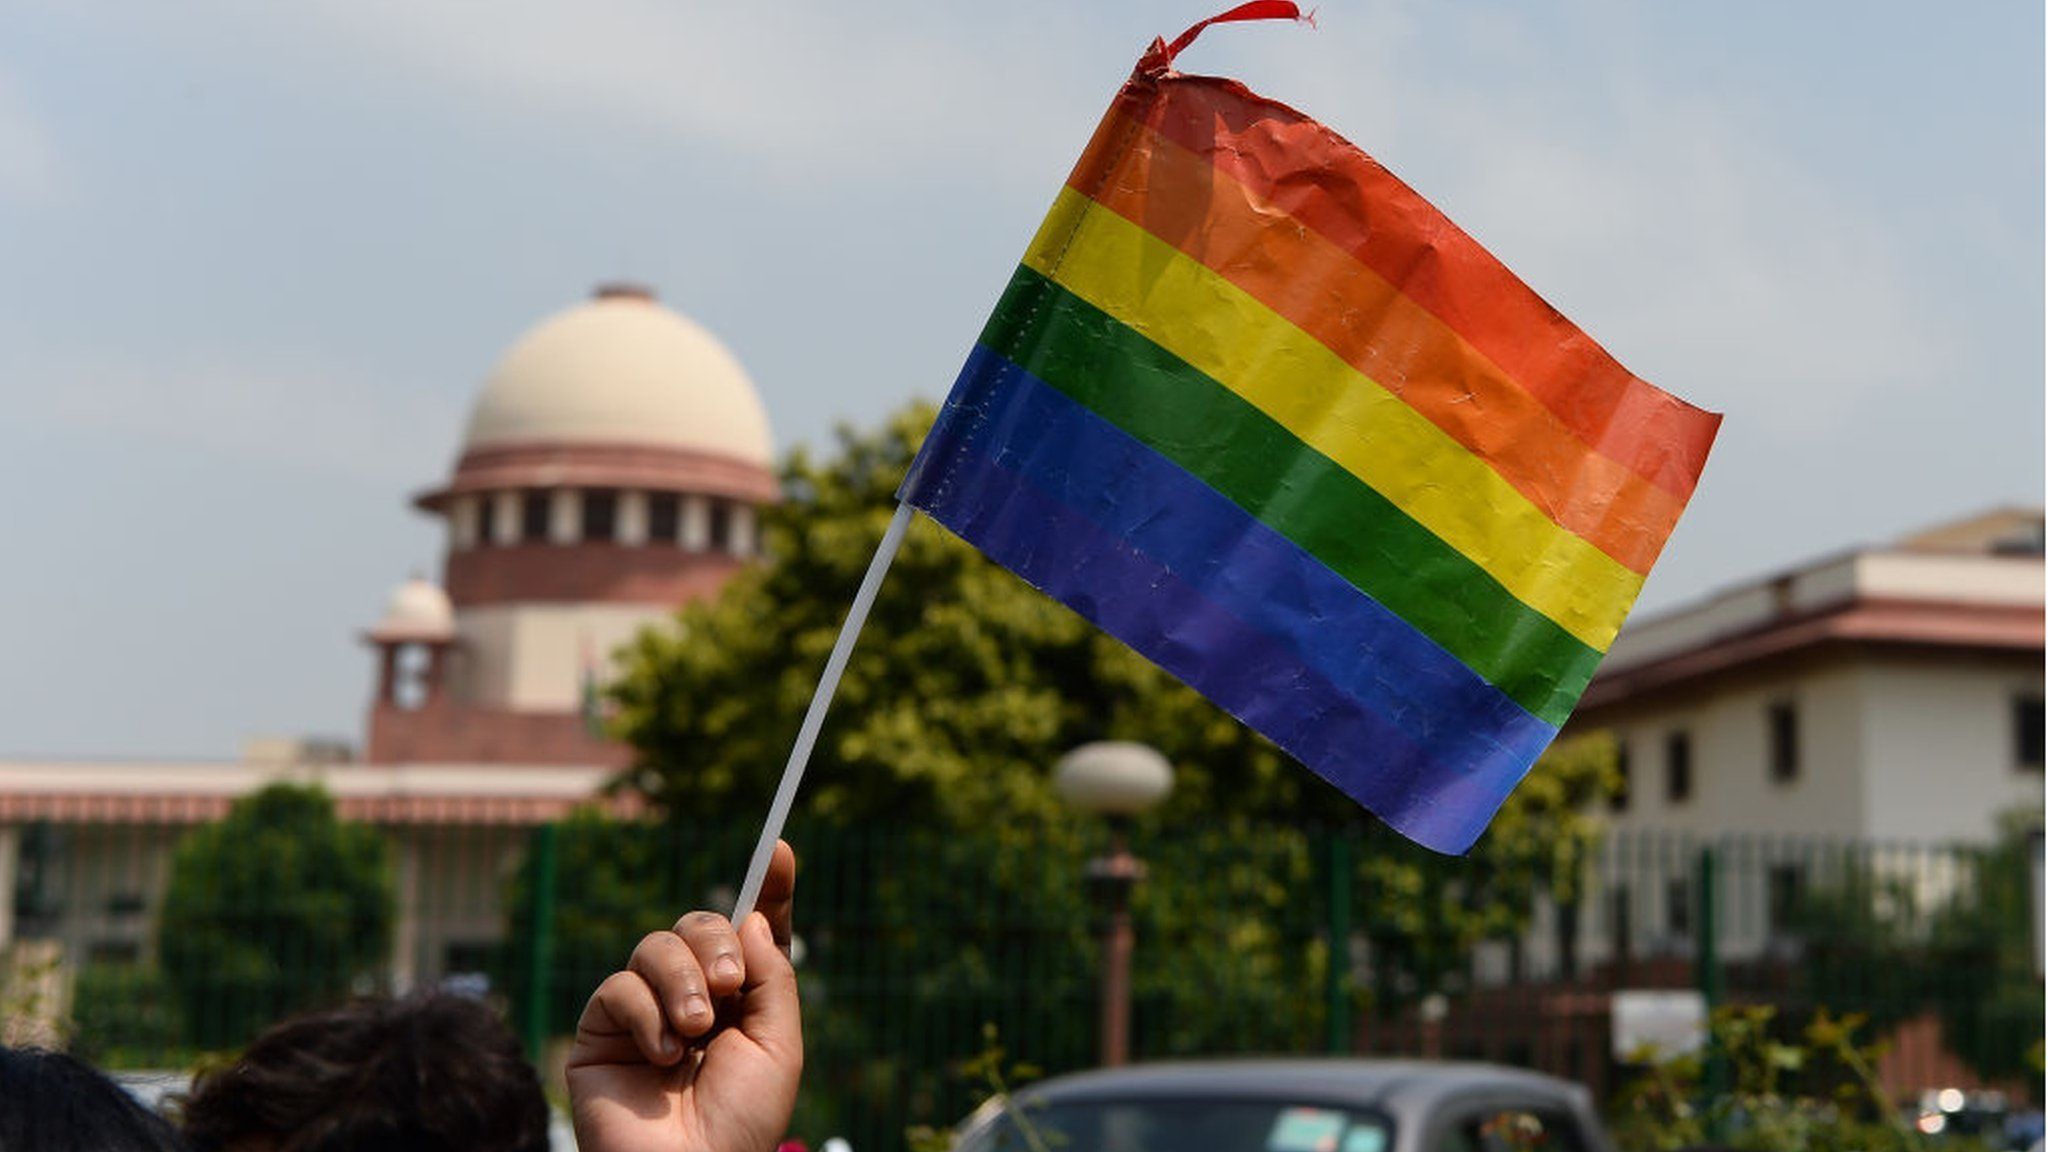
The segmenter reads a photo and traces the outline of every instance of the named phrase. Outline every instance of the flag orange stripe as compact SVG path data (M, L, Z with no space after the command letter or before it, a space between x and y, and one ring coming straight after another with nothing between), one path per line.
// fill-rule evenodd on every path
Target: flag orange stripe
M1450 327L1596 451L1681 499L1691 494L1720 419L1636 378L1444 215L1355 146L1306 116L1226 80L1174 75L1157 82L1134 80L1120 93L1117 105L1075 170L1073 186L1092 194L1106 174L1103 164L1120 144L1130 144L1133 120L1203 157L1268 203L1349 253Z
M1260 195L1202 158L1148 129L1130 123L1119 136L1125 142L1092 199L1226 277L1415 409L1480 458L1558 524L1637 573L1647 573L1683 509L1684 501L1589 447L1552 413L1440 320L1318 232L1294 225Z

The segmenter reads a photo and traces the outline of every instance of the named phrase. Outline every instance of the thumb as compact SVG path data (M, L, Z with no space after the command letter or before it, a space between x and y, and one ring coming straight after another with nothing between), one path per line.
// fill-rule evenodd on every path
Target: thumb
M758 911L747 916L739 933L745 972L739 1030L780 1062L801 1065L802 1045L799 994L793 966L776 942L768 920Z

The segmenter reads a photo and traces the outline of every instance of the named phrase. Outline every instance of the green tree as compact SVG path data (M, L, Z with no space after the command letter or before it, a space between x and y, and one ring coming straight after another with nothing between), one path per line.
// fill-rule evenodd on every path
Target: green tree
M1853 853L1837 864L1834 881L1806 896L1794 912L1793 927L1806 942L1798 971L1807 997L1815 1004L1858 1013L1880 1033L1908 1018L1932 1009L1940 1015L1948 1047L1982 1076L1993 1081L2036 1077L2041 1071L2043 990L2032 953L2029 839L2041 825L2039 810L2024 809L2004 814L1992 844L1957 848L1938 858L1955 865L1932 908L1922 892L1925 871Z
M1809 1152L1913 1152L1938 1147L1945 1152L1988 1152L1988 1146L1974 1139L1950 1137L1937 1143L1911 1129L1877 1075L1879 1049L1868 1043L1866 1022L1859 1014L1843 1017L1818 1009L1803 1027L1794 1028L1771 1006L1735 1006L1717 1010L1710 1021L1710 1043L1728 1065L1734 1082L1727 1092L1705 1094L1705 1062L1699 1054L1648 1063L1648 1071L1621 1092L1614 1106L1614 1137L1622 1147L1668 1150L1710 1145L1759 1152L1799 1149Z
M1484 940L1518 941L1528 930L1535 895L1544 895L1561 905L1581 905L1588 866L1605 827L1592 810L1619 785L1616 745L1610 733L1596 732L1557 742L1515 790L1471 852L1463 858L1441 857L1393 835L1382 836L1360 862L1366 920L1361 929L1370 945L1374 1005L1383 1012L1433 992L1459 992L1465 964L1475 945Z
M1172 677L924 518L916 519L884 584L806 773L804 810L826 820L960 828L1000 819L1065 819L1050 785L1050 765L1074 745L1098 739L1136 739L1158 748L1175 766L1175 788L1156 817L1164 824L1230 818L1338 825L1360 819L1356 804ZM836 457L820 463L799 448L782 469L784 501L763 511L766 563L737 576L720 598L685 608L679 629L644 632L625 653L623 675L613 688L617 731L637 752L626 782L679 818L752 821L765 811L821 668L893 507L893 493L933 416L930 406L913 406L870 435L841 430ZM1515 880L1540 873L1563 882L1585 827L1580 796L1611 778L1575 763L1550 783L1525 785L1478 851L1498 858Z
M179 1066L193 1055L181 1047L179 1014L161 969L141 963L117 961L89 961L77 970L70 999L71 1020L67 1047L74 1053L102 1068L162 1068Z
M1089 739L1126 738L1150 742L1174 761L1178 778L1165 817L1217 810L1220 792L1244 815L1335 813L1350 802L1291 764L1272 747L1137 655L923 518L917 519L889 573L807 772L803 801L808 812L846 823L877 819L968 827L995 814L1058 818L1047 767L1062 752ZM614 689L620 731L638 752L631 781L661 808L695 817L755 819L765 809L822 665L893 507L892 494L932 417L929 407L898 414L878 435L841 433L838 456L820 465L799 449L782 471L785 502L763 511L763 543L774 561L739 576L719 599L685 609L679 631L645 633L629 651L625 674Z
M2030 852L2043 824L2040 808L2021 808L2002 815L1994 843L1969 851L1970 881L1934 916L1930 934L1930 970L1936 974L1935 994L1949 1047L1987 1079L2038 1080L2043 1069L2043 984L2038 972L2030 922L2036 914L2030 884Z
M742 836L751 847L751 835L737 828L682 828L656 823L615 820L593 806L574 810L556 829L556 898L552 908L553 931L543 1001L547 1028L556 1033L570 1031L596 984L620 966L643 934L668 926L685 910L731 902L729 892L744 864ZM531 1025L533 971L534 853L527 852L509 879L504 902L511 924L496 974L509 997L514 1024L523 1031Z
M804 875L831 872L830 926L813 895L803 916L815 933L808 969L830 1006L817 1017L815 1083L834 1085L836 1036L845 1040L845 1100L886 1090L940 1100L945 1056L973 1054L990 1018L1021 1057L1056 1070L1092 1060L1095 941L1082 875L1103 831L1063 810L1051 786L1051 765L1076 744L1105 738L1144 741L1174 763L1174 792L1134 833L1153 870L1133 904L1141 938L1161 961L1136 973L1137 1050L1149 1057L1245 1048L1300 1051L1325 1042L1322 988L1331 963L1348 963L1351 941L1320 940L1321 903L1311 897L1330 866L1325 836L1357 836L1373 822L1354 802L1147 661L928 521L917 520L883 586L806 773L801 804ZM718 599L683 609L678 628L644 633L627 650L614 692L616 729L637 753L623 780L680 829L737 828L748 839L766 808L822 665L893 508L893 493L933 415L920 406L866 436L843 430L831 459L793 453L781 473L785 500L762 514L767 562L736 577ZM1596 825L1583 813L1613 780L1611 741L1572 746L1532 775L1467 860L1440 857L1391 835L1372 835L1351 863L1381 984L1380 1003L1437 989L1478 939L1519 931L1538 890L1568 898ZM892 1050L903 1016L944 1025L943 1049ZM612 928L611 954L620 956L655 919ZM564 848L563 900L582 897ZM729 876L743 869L745 844L733 845ZM593 866L588 885L618 887Z
M194 829L177 844L158 931L158 951L164 975L179 1007L187 1041L204 1049L236 1046L281 1016L343 996L373 980L389 953L394 904L386 845L374 829L337 820L331 799L318 788L276 783L236 802L224 821Z
M923 518L916 520L883 586L856 655L850 662L804 782L804 810L828 821L971 829L991 821L1062 821L1047 769L1066 750L1090 739L1131 739L1156 746L1175 766L1175 787L1156 819L1168 828L1228 820L1333 826L1368 820L1352 801L1155 666ZM719 599L686 608L678 630L644 633L630 650L616 693L621 733L637 750L630 783L678 818L751 821L764 812L822 664L893 508L893 493L933 416L921 405L899 414L875 435L840 432L838 454L823 463L798 450L783 468L784 502L764 512L764 540L773 561L741 575ZM1478 940L1519 934L1536 891L1571 902L1599 824L1586 813L1618 783L1612 740L1599 735L1559 747L1516 792L1469 858L1449 860L1390 836L1360 863L1382 1001L1435 990Z
M1803 943L1796 972L1805 1000L1843 1012L1857 1013L1879 1036L1931 1005L1935 984L1960 976L1954 972L1936 972L1929 967L1927 926L1911 874L1852 848L1835 853L1822 853L1817 861L1828 881L1801 895L1789 910L1789 929Z

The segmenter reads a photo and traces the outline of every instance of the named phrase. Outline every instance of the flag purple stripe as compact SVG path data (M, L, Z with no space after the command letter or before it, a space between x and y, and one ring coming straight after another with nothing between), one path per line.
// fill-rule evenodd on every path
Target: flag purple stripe
M1555 733L1420 633L1184 470L1006 359L978 346L904 486L904 497L997 561L1071 607L1236 715L1410 837L1439 851L1463 852Z

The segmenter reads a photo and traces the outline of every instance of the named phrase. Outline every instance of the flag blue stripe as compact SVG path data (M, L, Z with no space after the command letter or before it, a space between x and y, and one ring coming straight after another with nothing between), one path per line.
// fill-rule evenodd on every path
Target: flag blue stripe
M977 346L903 488L903 497L994 559L1131 646L1256 729L1411 838L1439 851L1463 852L1556 733L1398 617L1192 475L1013 363Z

